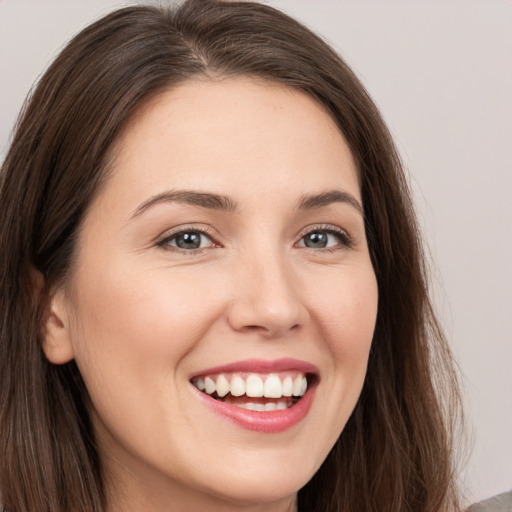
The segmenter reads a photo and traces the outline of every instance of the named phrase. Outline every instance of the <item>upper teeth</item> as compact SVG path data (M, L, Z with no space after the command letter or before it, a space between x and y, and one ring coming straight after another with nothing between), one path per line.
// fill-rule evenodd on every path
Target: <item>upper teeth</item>
M216 376L199 377L191 382L200 390L205 392L210 395L216 392L219 397L223 397L229 394L236 397L244 395L251 397L265 397L270 398L293 397L300 397L304 395L307 389L307 380L304 374L298 373L285 375L271 374L262 375L253 373L249 374L236 373L238 374L220 374Z

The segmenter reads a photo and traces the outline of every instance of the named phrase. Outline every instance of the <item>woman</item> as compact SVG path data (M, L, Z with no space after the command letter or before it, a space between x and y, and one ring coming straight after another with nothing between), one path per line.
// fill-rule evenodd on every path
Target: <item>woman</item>
M449 350L431 310L427 294L425 272L410 196L393 143L372 101L346 64L322 40L282 13L259 4L188 1L176 10L132 6L115 12L85 29L68 45L44 75L24 111L2 170L0 237L4 249L1 255L1 444L6 456L1 465L1 494L6 511L229 510L310 511L367 510L458 510L451 450L452 425L457 419L458 395Z

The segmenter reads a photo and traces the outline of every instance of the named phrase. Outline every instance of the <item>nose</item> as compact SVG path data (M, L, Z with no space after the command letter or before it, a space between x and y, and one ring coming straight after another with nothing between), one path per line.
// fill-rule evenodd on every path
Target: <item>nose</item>
M283 258L276 257L270 258L268 256L264 258L252 258L241 263L236 274L235 292L227 312L228 322L232 329L241 332L254 332L265 338L276 338L285 336L289 332L300 329L309 321L309 312L303 301L297 279Z

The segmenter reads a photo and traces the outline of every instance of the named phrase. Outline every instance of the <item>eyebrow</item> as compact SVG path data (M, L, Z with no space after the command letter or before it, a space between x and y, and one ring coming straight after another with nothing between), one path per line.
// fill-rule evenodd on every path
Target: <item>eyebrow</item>
M161 203L170 203L174 202L183 203L208 209L231 212L235 212L238 208L237 203L230 198L226 196L209 193L185 190L175 191L170 190L153 196L137 207L131 215L130 219L137 217L150 208Z
M299 210L308 210L320 208L335 203L345 203L355 208L360 214L364 216L364 212L362 204L351 194L342 190L334 189L317 194L303 196L299 203Z
M229 212L234 212L238 211L238 204L234 200L227 196L204 192L184 190L170 190L151 197L136 208L131 215L130 220L140 215L157 204L177 202L197 206L208 209ZM364 215L363 208L361 204L354 196L347 192L337 189L333 189L317 194L304 195L299 202L298 210L311 210L327 206L333 203L345 203L355 208L360 214Z

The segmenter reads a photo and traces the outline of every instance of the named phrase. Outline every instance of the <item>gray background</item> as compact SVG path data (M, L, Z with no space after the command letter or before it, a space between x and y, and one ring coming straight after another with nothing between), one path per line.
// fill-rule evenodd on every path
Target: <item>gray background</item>
M299 18L330 41L354 68L381 109L394 135L409 171L420 217L435 265L433 273L434 293L437 307L463 374L472 449L463 477L468 500L477 500L512 487L512 321L512 206L512 3L508 0L378 1L276 0L268 2ZM32 84L67 40L87 23L115 7L130 3L108 0L0 0L0 162L5 155L11 129L19 109Z

